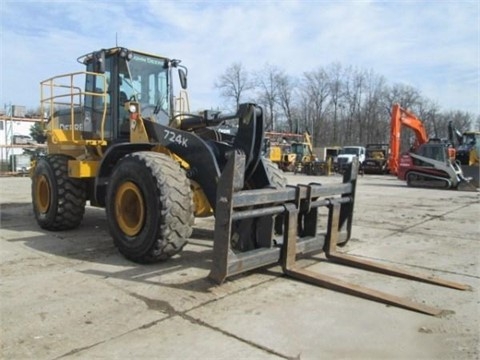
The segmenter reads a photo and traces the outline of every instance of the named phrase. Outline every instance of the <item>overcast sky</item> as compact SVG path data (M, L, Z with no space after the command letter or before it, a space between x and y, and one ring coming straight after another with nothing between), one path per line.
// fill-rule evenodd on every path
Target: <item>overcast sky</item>
M0 104L26 105L28 109L39 107L39 82L55 75L84 70L76 60L78 56L102 48L114 47L118 37L118 45L179 59L189 68L189 95L192 109L226 107L213 83L233 62L240 62L249 71L260 71L267 64L274 65L295 77L334 62L369 70L384 76L389 84L401 83L410 85L420 90L421 94L438 103L442 110L460 110L480 114L480 86L479 75L480 53L480 6L478 1L352 1L287 1L188 1L138 0L134 1L28 0L1 0L1 28Z

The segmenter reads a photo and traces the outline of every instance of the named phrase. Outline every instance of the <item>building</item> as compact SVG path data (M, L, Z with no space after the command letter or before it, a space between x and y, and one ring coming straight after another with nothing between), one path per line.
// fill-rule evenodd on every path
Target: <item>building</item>
M25 171L26 164L29 163L30 156L24 153L26 149L34 149L38 148L38 144L30 137L30 129L33 124L40 121L41 118L27 117L25 107L16 105L9 105L5 110L0 113L0 170L2 173L9 172L14 172Z

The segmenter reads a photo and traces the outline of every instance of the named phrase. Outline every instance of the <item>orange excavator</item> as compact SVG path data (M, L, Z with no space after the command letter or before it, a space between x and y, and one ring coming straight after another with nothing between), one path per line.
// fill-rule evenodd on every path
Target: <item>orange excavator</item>
M392 108L390 142L390 147L389 168L391 173L395 175L400 179L406 181L408 186L431 188L438 188L468 190L475 190L475 188L463 174L462 170L455 160L455 150L449 143L436 139L429 139L425 128L422 121L412 113L404 109L398 104L394 104ZM415 133L415 142L409 152L400 155L400 138L402 127L410 128Z
M394 104L392 107L390 141L389 169L392 174L397 175L399 164L401 139L400 138L403 125L404 126L413 130L415 137L415 142L412 149L417 149L419 146L428 142L428 136L422 121L413 114L404 109L398 104Z

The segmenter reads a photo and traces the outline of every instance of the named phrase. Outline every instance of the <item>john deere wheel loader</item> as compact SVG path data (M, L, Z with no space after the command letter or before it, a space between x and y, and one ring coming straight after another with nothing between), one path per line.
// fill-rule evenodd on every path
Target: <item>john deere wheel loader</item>
M361 296L436 315L440 310L404 300L300 269L294 260L298 254L324 251L329 259L351 265L457 288L465 289L464 285L428 278L353 258L336 252L336 246L346 244L351 234L356 183L357 163L345 175L342 183L325 186L318 184L288 186L281 172L261 156L264 139L264 115L261 107L250 103L241 104L234 115L208 111L189 115L187 96L173 97L174 69L178 70L178 79L185 95L188 71L177 60L119 47L87 53L78 59L87 68L83 71L53 77L41 82L41 99L42 113L49 113L45 127L49 154L36 160L32 173L32 198L35 217L41 228L54 231L74 229L81 224L86 204L105 208L109 230L116 246L123 255L136 262L149 263L167 259L182 250L192 232L194 217L215 216L212 268L209 277L221 284L227 277L263 266L280 263L286 274L296 278ZM238 121L238 132L234 135L216 132L214 127L233 120Z

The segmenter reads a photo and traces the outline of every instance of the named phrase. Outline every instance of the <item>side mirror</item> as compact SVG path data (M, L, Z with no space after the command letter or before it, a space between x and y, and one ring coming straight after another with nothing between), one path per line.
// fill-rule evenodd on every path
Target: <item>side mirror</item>
M179 68L178 72L179 74L179 78L182 89L186 90L187 88L187 74L185 69L183 68Z

